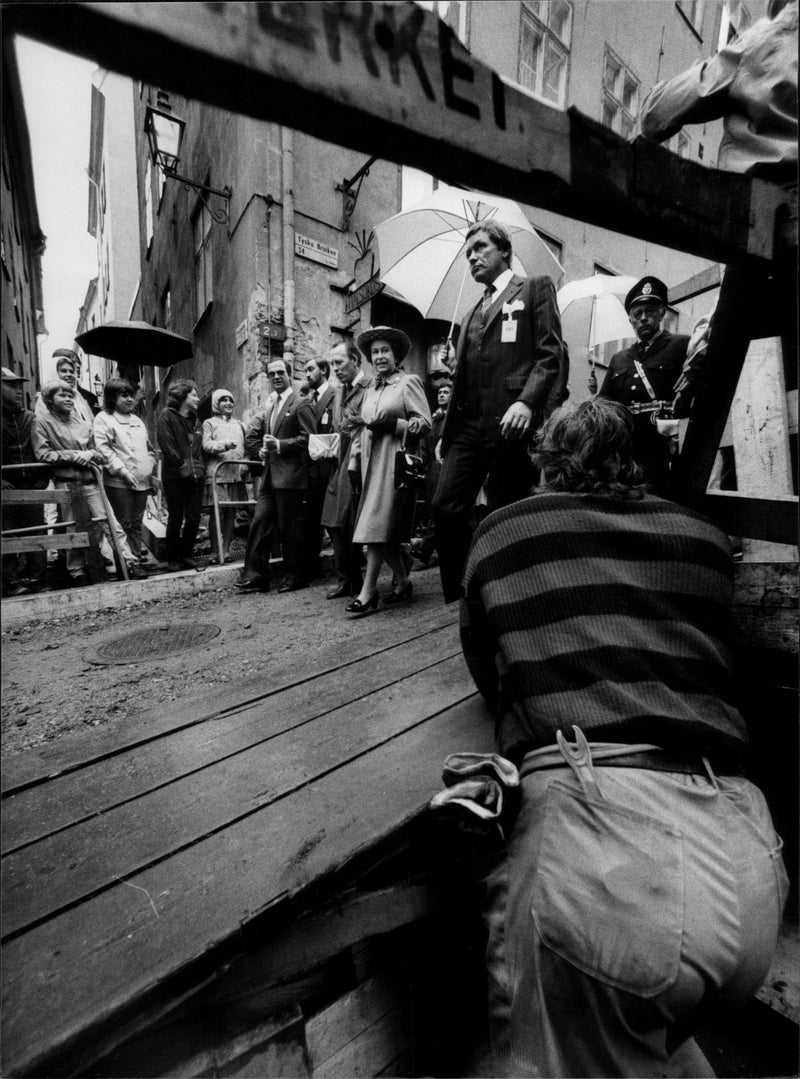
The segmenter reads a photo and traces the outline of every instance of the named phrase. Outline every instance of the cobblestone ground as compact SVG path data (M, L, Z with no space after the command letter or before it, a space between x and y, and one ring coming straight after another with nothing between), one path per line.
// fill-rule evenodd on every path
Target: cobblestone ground
M134 713L157 708L169 702L200 700L208 690L263 677L264 685L313 672L338 641L345 656L349 641L374 640L376 648L424 608L428 610L442 606L438 569L413 573L416 602L361 619L350 619L344 612L345 600L326 601L325 594L335 581L332 574L297 592L280 595L274 592L241 595L231 584L179 598L157 598L134 605L120 605L98 611L48 619L2 631L2 742L4 755L15 754L93 727L122 723ZM96 649L111 637L151 626L208 623L220 627L221 633L208 644L143 662L99 666ZM389 591L390 577L386 569L379 584L381 592Z

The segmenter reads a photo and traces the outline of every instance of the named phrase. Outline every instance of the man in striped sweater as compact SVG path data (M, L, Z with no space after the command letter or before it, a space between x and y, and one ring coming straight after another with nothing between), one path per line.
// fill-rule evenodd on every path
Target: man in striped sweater
M461 630L464 653L477 685L497 714L498 750L520 768L522 800L505 860L488 881L490 1008L499 1074L518 1076L654 1076L714 1074L691 1036L699 1009L714 1001L737 1005L756 992L768 972L787 891L779 845L763 796L741 773L747 732L735 704L731 673L733 568L727 538L707 519L642 491L640 470L631 456L631 419L620 404L594 399L556 411L545 427L537 459L546 479L543 492L489 515L476 533L466 568Z

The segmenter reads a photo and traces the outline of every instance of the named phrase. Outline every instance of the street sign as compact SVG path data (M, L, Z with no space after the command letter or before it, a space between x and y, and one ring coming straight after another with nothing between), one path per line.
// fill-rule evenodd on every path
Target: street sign
M298 233L295 233L295 253L300 256L338 270L339 253L336 248Z
M360 286L351 293L345 296L345 313L348 314L359 308L383 290L385 286L378 279L377 275L375 275Z

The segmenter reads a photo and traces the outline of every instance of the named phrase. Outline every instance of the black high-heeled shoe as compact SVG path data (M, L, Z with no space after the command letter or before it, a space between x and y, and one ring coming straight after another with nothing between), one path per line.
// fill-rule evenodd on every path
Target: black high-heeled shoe
M376 612L378 608L378 603L379 595L377 590L364 604L357 598L345 606L345 611L350 614L359 617L367 614Z
M413 586L410 579L401 590L391 592L384 596L382 601L384 605L392 606L404 602L410 602L413 598Z

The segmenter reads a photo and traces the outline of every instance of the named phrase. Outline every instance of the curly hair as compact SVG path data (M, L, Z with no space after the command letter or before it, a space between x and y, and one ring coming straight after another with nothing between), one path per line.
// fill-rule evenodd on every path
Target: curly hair
M539 491L612 494L635 498L643 497L642 470L632 455L632 420L629 411L619 403L595 397L580 403L564 405L555 411L545 423L533 459L535 464L543 470L543 483Z

